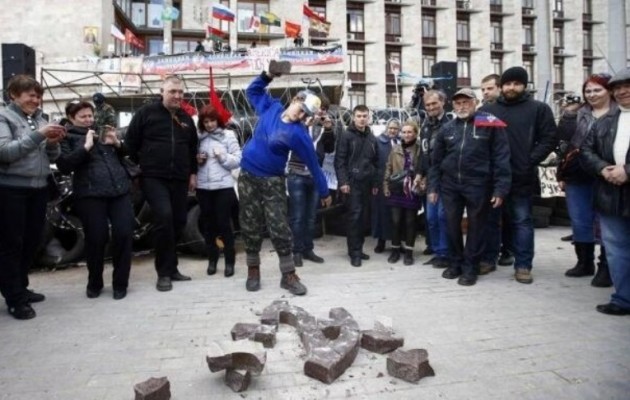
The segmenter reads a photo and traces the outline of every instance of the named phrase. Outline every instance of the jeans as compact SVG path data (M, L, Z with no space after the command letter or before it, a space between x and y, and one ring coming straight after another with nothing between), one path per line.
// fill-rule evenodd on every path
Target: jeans
M12 307L27 302L28 272L34 259L36 251L40 243L41 235L46 219L46 206L48 199L48 192L46 188L38 189L0 186L0 291L4 297L8 306Z
M615 304L626 309L630 309L630 217L624 217L605 215L600 214L600 219L603 242L606 248L606 252L609 268L615 291L611 297L611 303Z
M532 195L510 194L507 198L507 204L510 220L510 224L512 235L512 249L515 259L514 268L523 268L531 270L533 262L534 252L534 229L532 213Z
M573 241L579 243L595 243L594 228L595 215L594 204L594 190L593 183L567 183L565 188L566 196L566 201L572 227Z
M293 240L293 253L302 253L312 251L314 247L313 240L315 228L316 214L319 202L319 193L312 177L294 174L290 174L287 179L289 214L289 219Z
M188 182L158 178L144 177L141 182L142 189L151 208L154 224L155 267L159 277L169 277L177 272L178 260L176 252L176 244L187 222L187 206Z
M384 240L384 241L392 239L392 218L391 207L386 203L386 199L381 190L379 192L376 196L372 196L371 207L371 221L372 235L375 239Z
M447 220L443 201L441 197L435 205L427 200L425 209L428 227L428 235L431 239L431 246L436 256L441 257L448 257L448 249Z
M104 287L103 276L105 248L109 238L110 222L111 226L112 261L113 267L112 286L114 290L127 290L130 272L133 236L134 216L130 195L129 194L112 198L94 197L82 198L75 200L75 208L82 223L85 235L85 252L88 271L88 282L87 287L92 290L99 291Z

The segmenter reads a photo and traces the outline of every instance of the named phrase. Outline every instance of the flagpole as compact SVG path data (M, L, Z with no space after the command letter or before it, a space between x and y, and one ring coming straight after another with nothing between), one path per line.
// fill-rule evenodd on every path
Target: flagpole
M398 100L398 108L402 108L401 98L401 94L399 93L398 80L398 74L395 74L395 87L396 93Z
M163 53L167 55L172 55L172 20L167 18L166 20L163 20ZM168 7L172 7L172 0L164 0L164 10Z

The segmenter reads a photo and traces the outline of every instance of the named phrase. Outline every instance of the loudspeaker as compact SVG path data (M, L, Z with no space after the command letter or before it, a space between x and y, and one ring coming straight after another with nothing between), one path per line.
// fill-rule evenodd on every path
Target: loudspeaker
M433 78L450 77L447 79L434 80L434 88L443 90L446 94L448 99L447 106L447 112L452 109L450 101L457 89L457 62L452 62L443 61L435 63L431 67L431 75Z
M9 81L13 76L21 74L31 75L34 79L36 74L35 63L35 51L30 47L20 43L2 43L2 68L3 72L2 76L5 101L8 101L8 94L6 90Z

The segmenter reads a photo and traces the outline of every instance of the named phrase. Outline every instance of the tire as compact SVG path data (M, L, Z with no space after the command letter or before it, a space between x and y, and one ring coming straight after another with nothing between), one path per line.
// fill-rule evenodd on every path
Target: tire
M60 266L72 263L80 260L83 256L85 244L85 237L81 222L78 217L68 214L65 218L74 229L67 229L53 228L54 237L60 244L63 249L58 256L52 256L46 253L45 246L37 261L38 265L51 267L56 266ZM45 243L48 245L52 238Z
M533 220L534 228L545 228L549 227L550 223L550 217L540 216L533 215Z
M207 250L204 237L203 236L200 229L200 223L199 219L200 215L200 209L199 205L194 205L188 212L186 225L182 234L182 238L179 245L182 251L193 254L206 257L207 255Z

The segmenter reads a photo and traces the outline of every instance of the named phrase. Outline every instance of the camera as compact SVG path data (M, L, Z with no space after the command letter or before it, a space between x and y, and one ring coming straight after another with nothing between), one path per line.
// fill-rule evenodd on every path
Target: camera
M581 96L574 94L566 94L563 99L564 104L568 105L575 104L581 104L582 101Z

